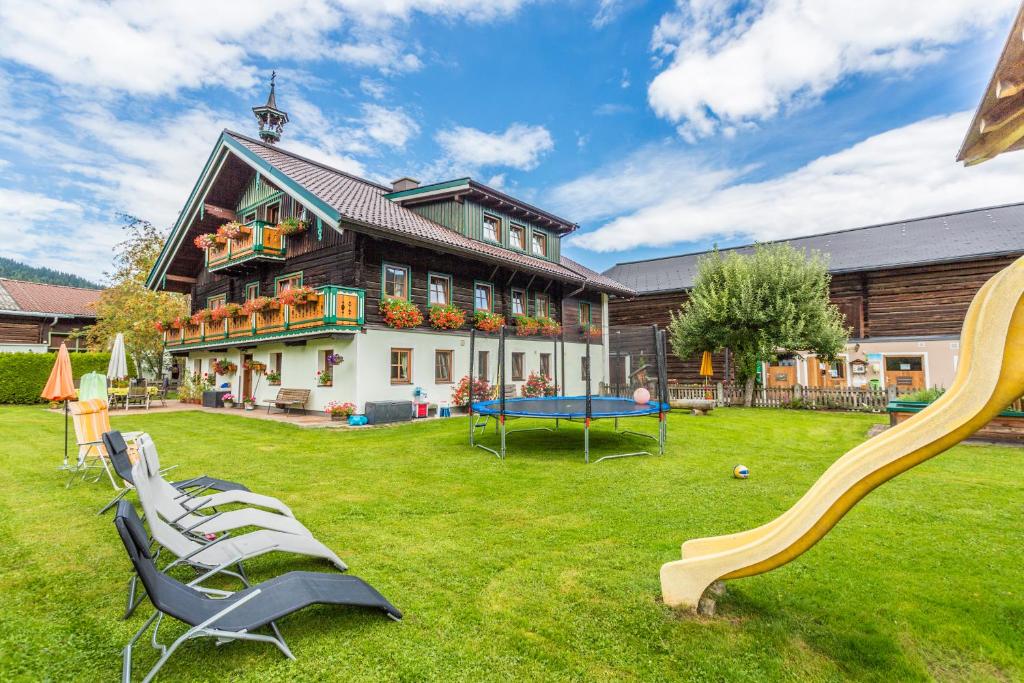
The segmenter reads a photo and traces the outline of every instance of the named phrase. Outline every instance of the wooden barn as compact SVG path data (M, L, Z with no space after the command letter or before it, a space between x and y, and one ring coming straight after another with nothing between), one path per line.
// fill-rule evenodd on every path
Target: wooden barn
M974 295L987 279L1024 253L1024 203L978 209L838 231L784 241L800 250L825 253L830 259L831 300L842 310L850 327L850 341L839 363L830 366L802 353L782 357L762 371L766 386L859 387L875 386L908 389L950 385L959 358L959 336L964 315ZM707 251L614 265L605 275L639 292L635 297L615 297L608 306L611 325L655 322L666 326L671 311L679 308L693 284L699 260ZM700 383L699 358L685 359L669 358L669 378L680 383ZM727 353L716 354L713 379L721 381L729 371ZM741 253L753 250L749 245L730 249Z
M95 303L99 300L101 290L0 278L0 352L35 352L42 353L58 349L62 341L68 341L69 351L85 350L85 341L68 338L74 330L96 323Z

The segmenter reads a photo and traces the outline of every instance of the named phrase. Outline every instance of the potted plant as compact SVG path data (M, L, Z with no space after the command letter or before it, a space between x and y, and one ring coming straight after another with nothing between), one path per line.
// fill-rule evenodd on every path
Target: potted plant
M193 242L196 247L201 250L205 250L216 246L218 241L216 235L212 233L204 233L196 237Z
M198 325L204 323L213 321L213 315L211 310L207 309L200 309L190 317L190 320L193 325Z
M306 286L296 287L284 290L277 297L278 302L282 305L299 305L316 301L318 294L313 288Z
M270 371L266 373L266 378L269 385L273 386L277 386L281 384L281 373L277 371Z
M463 376L453 390L452 395L452 405L465 412L469 402L470 382L469 376ZM473 401L480 401L489 400L492 395L492 390L490 384L482 378L478 378L472 382L473 388Z
M235 397L232 393L228 393L222 396L222 400L224 407L229 409L234 407Z
M428 316L431 326L437 329L459 329L465 322L465 312L453 304L439 305L441 304L435 304L428 307Z
M529 316L523 315L516 315L514 318L517 336L531 336L539 332L540 326L537 320Z
M338 403L340 402L332 401L325 405L325 412L331 417L332 421L339 421L347 418L354 414L355 410L355 404L350 402Z
M265 296L259 296L245 302L242 308L245 313L249 314L280 307L280 303L276 299Z
M288 236L301 233L307 230L308 226L306 221L295 216L291 216L284 219L277 224L276 229L283 235Z
M504 316L490 311L477 311L475 315L475 325L477 329L487 332L495 332L501 329L506 323Z
M256 401L255 396L249 396L244 398L244 410L254 410Z
M234 363L225 359L217 359L212 362L211 366L217 375L229 375L234 374L237 370L237 365Z
M322 370L317 370L316 377L318 386L324 387L328 387L332 386L333 378L332 370L329 367Z
M416 327L423 322L423 315L418 306L404 299L390 298L381 301L379 307L386 324L393 328L399 329Z
M259 375L266 373L267 366L264 362L253 360L245 360L243 363L243 368Z

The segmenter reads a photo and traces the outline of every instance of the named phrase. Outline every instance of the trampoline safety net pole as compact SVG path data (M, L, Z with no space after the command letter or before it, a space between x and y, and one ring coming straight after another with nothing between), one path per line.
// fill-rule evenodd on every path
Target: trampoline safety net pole
M657 377L657 390L656 399L658 403L658 434L659 454L663 455L666 431L666 415L664 408L667 402L666 341L665 333L659 330L657 325L653 325L652 330L654 337L654 344L656 361L658 365L656 369Z
M500 438L500 458L504 460L506 449L506 429L505 422L506 400L505 381L506 377L505 354L505 348L506 328L503 324L500 329L498 342L499 352L499 419L500 429L501 433Z
M585 457L585 462L589 464L589 431L592 415L591 376L591 346L589 332L586 336L585 345L584 371L585 391L585 428L584 435Z
M469 341L469 373L468 378L469 382L468 389L469 438L471 446L475 445L475 426L473 410L474 368L475 346L475 329L471 329Z

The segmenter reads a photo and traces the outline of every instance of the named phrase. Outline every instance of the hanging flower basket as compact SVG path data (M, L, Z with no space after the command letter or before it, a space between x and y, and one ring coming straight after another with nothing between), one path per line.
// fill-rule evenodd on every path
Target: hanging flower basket
M517 336L531 336L537 334L540 328L540 326L537 320L531 317L524 315L516 315L514 318Z
M216 375L229 375L234 374L237 370L237 365L234 363L225 359L217 359L212 362L211 365Z
M286 218L277 224L276 228L282 235L289 236L298 234L304 232L308 229L308 223L304 220L293 216Z
M216 235L223 239L237 239L244 235L248 234L252 231L249 227L235 221L231 221L220 226L217 230Z
M253 360L247 360L243 362L243 368L257 374L265 374L267 367L265 363Z
M489 332L496 332L504 326L506 322L504 316L492 312L484 311L477 311L475 315L475 325L478 330Z
M431 326L437 329L459 329L465 324L465 312L457 307L453 304L441 305L430 305L428 314Z
M218 242L216 234L210 233L205 233L198 236L194 239L194 245L201 250L205 250L216 246Z
M393 328L399 329L416 327L423 322L423 315L417 305L403 299L387 299L380 302L380 310L384 317L385 323Z

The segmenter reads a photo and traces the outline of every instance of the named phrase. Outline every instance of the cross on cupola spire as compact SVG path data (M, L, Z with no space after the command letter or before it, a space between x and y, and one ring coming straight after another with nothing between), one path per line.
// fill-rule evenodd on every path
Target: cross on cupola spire
M273 71L270 81L270 91L266 105L251 108L259 123L259 136L265 142L273 144L279 141L285 125L289 119L287 113L277 108L275 89L276 71Z

